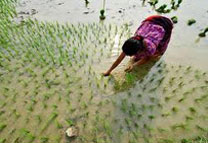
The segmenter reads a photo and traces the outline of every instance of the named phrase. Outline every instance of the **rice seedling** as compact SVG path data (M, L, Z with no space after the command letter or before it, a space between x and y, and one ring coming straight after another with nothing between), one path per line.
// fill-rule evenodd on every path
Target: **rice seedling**
M49 138L47 137L41 137L40 140L41 143L45 143L49 142Z
M0 143L6 143L6 139L4 138L0 138Z
M28 111L31 112L34 110L33 107L33 105L29 105L27 108Z
M47 104L42 102L44 110L45 109L47 109L48 105Z
M3 102L1 106L1 108L5 107L7 104L7 102Z
M127 126L130 127L131 121L129 118L125 118L124 120Z
M187 91L183 93L184 96L188 95L192 93L191 91Z
M61 139L62 137L58 135L58 136L55 137L55 139L56 143L60 143L61 141Z
M199 125L196 125L196 128L201 131L203 132L207 132L208 130L208 128L204 128Z
M185 97L183 97L179 99L178 102L181 102L185 100Z
M58 115L58 113L53 112L50 116L48 120L46 121L45 125L41 128L41 132L44 132L48 127L56 118Z
M155 12L162 13L168 13L172 10L171 9L167 9L166 10L167 6L168 5L164 4L162 5L154 11L157 11Z
M162 113L161 115L162 117L166 117L170 116L170 113L168 112L166 113Z
M6 124L2 123L0 123L0 132L1 132L8 126Z
M39 125L42 121L42 119L40 115L37 115L36 118Z
M100 11L100 20L104 20L106 18L105 15L105 10L103 9L101 10Z
M70 126L76 125L75 124L75 122L73 121L74 120L68 119L66 121L69 127Z
M189 107L189 111L192 113L196 113L197 112L195 108L193 107Z
M150 5L155 7L155 6L158 2L158 0L151 0L147 2L150 4Z
M195 22L196 24L196 20L194 19L189 19L187 23L188 26L190 26L194 24Z
M27 118L26 116L25 123L28 124L30 120L28 116Z
M17 119L21 116L20 113L17 112L15 108L13 111L13 115L14 114L16 119Z
M156 91L157 87L150 89L149 92L153 92Z
M6 112L3 110L1 111L0 112L0 116L1 116Z
M57 129L62 129L63 127L63 125L59 122L56 120L55 123Z
M29 142L33 142L35 140L36 136L34 136L31 132L24 128L23 127L20 131L21 137L22 135L24 139L25 137L28 141Z
M175 124L171 126L172 131L173 130L177 130L175 129L179 128L184 130L187 129L187 124L186 124L180 123L182 124Z
M128 103L127 99L122 99L121 104L121 109L123 112L127 112L128 108Z
M164 128L157 128L157 130L161 133L169 131L168 130Z
M172 107L172 109L171 109L174 113L178 112L179 109L176 107Z
M59 94L58 100L59 102L63 99L62 98Z
M167 102L171 99L170 95L169 97L165 97L165 101Z
M137 115L137 112L133 110L129 110L129 113L130 117L133 117Z
M152 120L156 118L155 117L154 115L149 115L148 118Z
M194 101L197 103L198 103L204 100L208 97L208 94L204 94L206 95L202 95L201 97L195 99Z
M208 140L208 138L205 136L197 136L197 137L193 139L193 140L197 142L206 143Z
M140 94L138 94L137 97L140 98L143 96Z
M200 37L206 37L206 33L202 32L197 35Z
M88 107L89 106L85 103L87 102L82 101L81 106L85 111ZM100 101L99 106L102 106L103 103L101 102Z
M173 16L171 19L174 24L178 23L178 19L177 16Z
M199 34L198 36L201 37L206 37L206 33L208 32L208 27L206 28L200 33Z
M173 139L161 139L160 142L163 143L175 143L175 140Z

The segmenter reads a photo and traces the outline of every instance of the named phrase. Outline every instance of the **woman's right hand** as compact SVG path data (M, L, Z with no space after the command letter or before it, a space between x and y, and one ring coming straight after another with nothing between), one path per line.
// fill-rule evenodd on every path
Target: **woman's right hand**
M127 66L129 67L125 69L125 72L131 72L133 70L134 66L132 63L131 65Z

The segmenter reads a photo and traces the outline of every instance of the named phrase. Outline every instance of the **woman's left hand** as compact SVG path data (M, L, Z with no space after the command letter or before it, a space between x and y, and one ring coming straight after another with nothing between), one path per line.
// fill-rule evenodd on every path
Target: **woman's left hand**
M134 66L133 64L131 65L127 68L126 67L125 72L131 72L133 70Z

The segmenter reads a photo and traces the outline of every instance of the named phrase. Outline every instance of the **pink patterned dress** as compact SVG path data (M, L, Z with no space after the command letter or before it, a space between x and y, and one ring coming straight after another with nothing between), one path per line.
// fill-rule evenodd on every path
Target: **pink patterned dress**
M152 56L158 53L161 55L163 55L166 50L168 46L169 40L170 42L171 33L173 26L172 22L167 18L166 17L158 16L152 16L143 21L141 25L137 30L134 35L134 37L140 36L143 37L143 41L145 44L145 50L144 50L141 52L139 52L135 55L134 56L136 61L137 61L143 58ZM156 18L160 20L159 24L158 21L154 21L155 17Z

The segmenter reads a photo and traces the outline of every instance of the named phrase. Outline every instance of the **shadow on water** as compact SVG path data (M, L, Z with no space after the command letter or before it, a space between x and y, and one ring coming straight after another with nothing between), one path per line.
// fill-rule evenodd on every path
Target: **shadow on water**
M159 59L155 59L153 60L152 60L145 64L141 65L140 66L135 68L135 69L132 70L134 71L127 73L129 72L123 73L118 73L114 75L111 77L115 84L114 83L114 88L116 92L125 91L123 90L128 90L128 89L133 87L137 81L138 81L142 82L144 78L145 77L146 77L151 70L154 65L159 61L161 60ZM130 60L129 63L130 65Z

